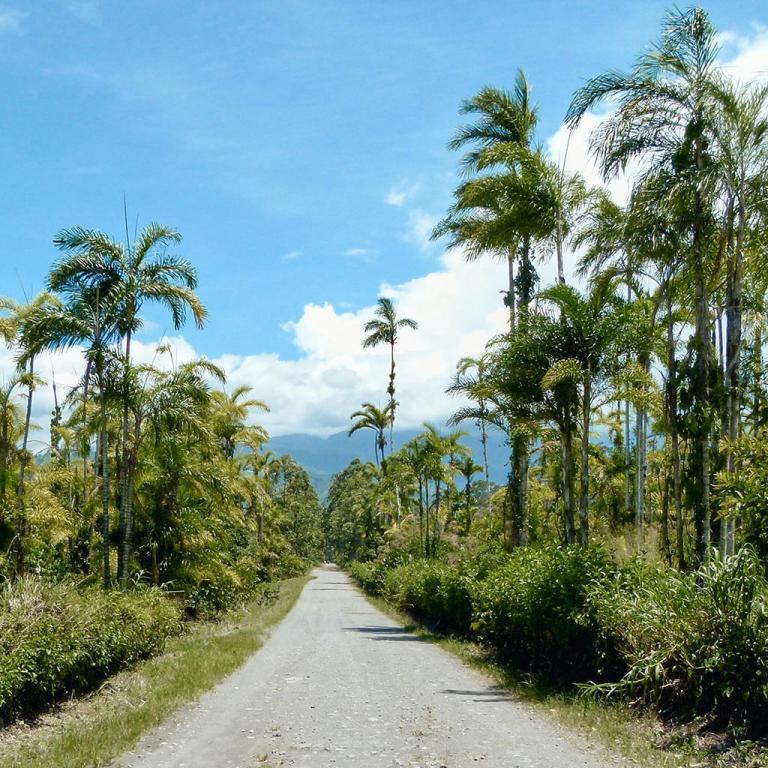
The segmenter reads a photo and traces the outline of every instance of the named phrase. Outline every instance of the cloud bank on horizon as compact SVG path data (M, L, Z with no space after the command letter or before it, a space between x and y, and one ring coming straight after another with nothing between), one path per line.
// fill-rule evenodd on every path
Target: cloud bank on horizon
M256 396L269 404L272 411L257 418L274 436L295 433L326 435L349 428L349 414L365 401L384 405L388 375L388 350L362 350L363 325L374 309L374 304L345 312L329 303L305 305L299 318L284 325L298 352L296 359L285 359L275 354L222 355L212 360L226 371L229 386L250 385ZM489 339L505 330L508 316L500 294L506 285L506 266L490 258L468 264L460 251L448 251L437 257L437 269L397 285L381 285L379 293L396 299L399 315L413 318L420 324L417 332L404 332L396 350L397 371L398 427L417 428L423 421L444 422L458 406L445 392L460 357L480 355ZM591 186L603 182L589 154L589 135L605 116L588 114L571 137L563 125L545 142L551 156L573 171L580 171ZM724 67L735 77L744 81L768 77L768 29L757 27L750 38L723 33ZM402 238L424 254L437 247L428 240L436 215L406 205L413 191L402 186L388 191L383 203L403 209L408 227ZM180 335L151 342L134 341L134 358L139 362L169 366L194 359L198 355L189 340ZM77 385L83 369L82 349L74 348L63 352L39 356L36 369L50 382L55 377L59 395ZM44 450L47 438L46 426L55 401L50 383L35 393L33 417L43 430L32 436L34 451ZM0 382L7 382L14 368L13 350L0 346ZM629 194L630 180L620 177L607 185L617 200L625 201ZM542 285L552 282L556 272L551 259L538 267ZM352 249L346 256L371 259L372 249ZM577 257L571 252L566 259L566 271L571 273ZM300 258L298 250L284 255L286 261ZM160 343L170 346L171 354L157 352Z

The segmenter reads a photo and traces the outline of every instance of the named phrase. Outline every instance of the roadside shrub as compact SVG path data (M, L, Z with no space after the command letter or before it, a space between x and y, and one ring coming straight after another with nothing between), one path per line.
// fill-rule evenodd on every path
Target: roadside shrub
M746 549L723 561L716 558L695 573L687 574L670 569L654 568L638 563L622 569L611 582L604 582L595 589L593 600L599 620L629 665L629 670L619 684L602 687L610 691L620 691L653 703L664 713L678 715L713 714L723 722L761 724L763 730L768 729L768 590L761 563L751 551Z
M64 694L91 689L120 668L160 652L167 638L181 631L180 612L160 590L152 588L129 593L114 591L105 593L97 588L79 590L71 584L48 585L37 579L29 577L14 585L6 584L0 592L0 719L6 722L19 712L39 709Z
M583 681L599 678L617 670L618 660L599 624L597 616L587 597L593 584L613 571L607 557L598 549L585 550L570 548L528 548L515 551L504 565L492 571L475 586L472 629L480 641L492 646L507 660L522 668L546 673L564 682Z
M352 576L362 589L369 594L377 596L382 594L387 568L383 563L376 561L370 561L368 562L353 562L349 569Z
M384 579L383 594L400 609L408 612L443 631L464 634L469 632L472 610L471 586L473 582L473 574L463 574L457 567L435 560L414 560L387 573Z

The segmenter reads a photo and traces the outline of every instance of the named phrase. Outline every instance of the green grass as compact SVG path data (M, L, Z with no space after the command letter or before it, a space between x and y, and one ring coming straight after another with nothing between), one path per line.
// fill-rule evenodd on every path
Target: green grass
M306 576L282 581L276 601L268 605L254 605L234 615L224 624L203 624L181 637L168 642L164 653L110 679L102 690L53 716L45 718L41 726L27 729L17 727L6 733L0 744L0 768L91 768L108 765L113 759L132 747L145 731L161 723L175 710L185 703L195 699L240 667L263 643L268 629L282 619L290 610L310 577Z
M628 765L636 765L645 768L765 768L768 764L768 746L745 742L721 750L727 740L726 734L713 734L709 740L697 738L693 727L670 727L664 724L650 711L579 695L575 692L555 691L540 678L521 673L494 660L489 650L476 643L435 633L409 616L402 613L381 597L365 595L368 601L421 638L439 646L485 674L542 713L585 737L592 744L597 743L610 753L624 758Z

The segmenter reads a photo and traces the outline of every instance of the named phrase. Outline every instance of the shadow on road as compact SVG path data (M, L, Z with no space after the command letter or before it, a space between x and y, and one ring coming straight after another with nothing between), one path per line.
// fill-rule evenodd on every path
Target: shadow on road
M474 701L483 703L502 702L506 701L508 702L517 700L505 689L500 686L493 686L479 690L451 689L444 689L439 693L470 697Z
M345 627L345 631L353 631L361 634L368 635L370 640L423 642L420 638L412 634L401 628L396 627L378 626L362 626L360 627Z

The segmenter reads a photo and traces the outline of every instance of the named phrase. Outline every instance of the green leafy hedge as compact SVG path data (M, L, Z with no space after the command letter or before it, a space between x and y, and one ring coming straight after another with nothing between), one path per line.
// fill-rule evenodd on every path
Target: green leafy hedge
M0 719L7 722L20 711L40 709L64 694L91 689L120 668L159 652L167 638L181 631L180 610L158 589L149 589L128 593L113 591L106 593L96 588L80 590L71 584L47 585L38 579L28 578L13 585L5 585L0 592Z
M386 574L383 585L383 595L401 610L407 611L446 632L464 634L469 632L472 615L472 600L471 591L473 580L470 574L463 576L457 567L433 560L416 560L398 567Z

